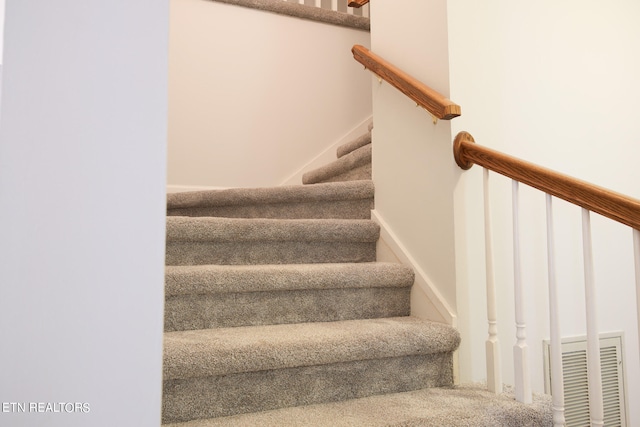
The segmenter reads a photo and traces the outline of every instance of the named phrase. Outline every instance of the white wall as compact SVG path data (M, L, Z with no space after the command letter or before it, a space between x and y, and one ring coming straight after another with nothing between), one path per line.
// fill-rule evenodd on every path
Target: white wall
M371 115L371 98L368 73L352 58L351 47L355 44L369 45L369 33L215 2L196 0L171 0L169 153L168 182L170 186L205 186L220 187L280 185L304 165Z
M451 125L446 120L433 124L431 115L390 85L372 77L374 122L373 135L373 175L376 187L376 202L375 215L389 225L389 230L415 261L415 266L423 271L428 280L427 286L432 286L441 294L445 304L455 313L456 296L455 285L456 281L454 255L453 191L457 172L453 160L445 161L440 159L450 157ZM371 3L372 51L447 96L449 91L449 71L448 67L446 1L413 1L401 8L392 0L381 0Z
M0 397L0 403L25 403L27 412L0 411L0 426L156 426L160 425L166 159L168 10L167 1L133 0L127 2L7 0L0 148ZM87 403L90 413L28 412L30 403L61 403Z
M4 42L4 18L5 4L5 0L0 0L0 100L1 98L2 88L1 84L2 78L2 62Z
M606 3L595 1L539 2L534 5L514 2L482 2L451 0L448 4L451 98L461 104L463 115L452 122L453 135L463 129L473 134L477 142L638 198L640 194L640 172L636 165L640 152L638 143L640 103L640 61L637 54L640 50L640 4L632 0ZM462 175L456 193L456 226L459 281L458 294L459 324L466 341L463 347L469 356L461 358L461 373L463 381L484 379L484 342L487 326L477 320L485 318L483 249L479 233L482 221L480 168L475 167ZM593 220L595 269L599 286L599 327L602 332L621 331L625 332L627 383L630 404L640 399L640 372L634 302L631 230L595 216ZM527 321L533 384L536 390L542 390L542 340L548 338L548 320L544 229L532 221L544 221L544 197L525 187L522 196L523 260L527 307ZM556 202L560 295L562 305L562 336L584 335L584 299L579 210L562 202ZM496 252L505 260L511 260L510 182L495 176L493 182ZM500 331L505 334L502 342L506 381L513 377L510 362L515 335L512 309L499 312ZM512 307L512 268L508 265L498 273L499 299L504 307ZM640 407L631 405L631 426L640 423Z
M2 63L3 50L4 42L4 28L5 6L5 0L0 0L0 66Z

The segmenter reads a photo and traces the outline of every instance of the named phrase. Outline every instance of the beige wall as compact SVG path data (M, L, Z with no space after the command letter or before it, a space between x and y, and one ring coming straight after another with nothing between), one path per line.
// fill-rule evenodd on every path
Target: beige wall
M373 139L373 171L376 188L376 215L386 223L397 241L414 259L416 267L422 271L426 280L427 291L435 289L439 292L444 302L455 315L456 300L454 250L453 195L456 173L450 154L451 129L448 121L440 121L434 126L431 115L385 82L380 84L376 78L372 79L374 120ZM410 1L410 7L397 8L397 1L381 0L371 4L372 28L372 51L446 95L449 91L446 15L446 1Z
M353 59L350 50L354 44L369 45L369 33L357 30L303 20L215 2L196 0L171 0L170 62L170 93L168 180L170 186L200 186L223 187L280 185L299 169L371 115L371 98L368 73Z

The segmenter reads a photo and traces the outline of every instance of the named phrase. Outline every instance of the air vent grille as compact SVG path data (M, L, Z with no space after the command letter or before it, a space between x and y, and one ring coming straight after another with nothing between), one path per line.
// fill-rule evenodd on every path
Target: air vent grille
M581 427L590 425L588 380L587 371L587 351L585 338L576 338L578 339L563 340L563 368L565 395L565 418L567 427ZM601 366L605 420L604 424L608 427L626 427L626 414L624 390L624 379L622 357L622 337L618 335L608 335L600 339L601 349ZM545 342L545 382L547 394L551 392L551 379L549 365L549 343Z

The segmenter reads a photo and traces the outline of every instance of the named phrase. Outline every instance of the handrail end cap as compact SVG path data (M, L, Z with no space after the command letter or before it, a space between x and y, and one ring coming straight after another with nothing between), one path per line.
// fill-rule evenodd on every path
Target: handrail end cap
M464 152L463 143L475 143L473 136L467 132L461 130L456 136L454 140L453 151L454 149L454 158L457 164L461 169L466 170L470 169L474 165L470 160L466 159Z

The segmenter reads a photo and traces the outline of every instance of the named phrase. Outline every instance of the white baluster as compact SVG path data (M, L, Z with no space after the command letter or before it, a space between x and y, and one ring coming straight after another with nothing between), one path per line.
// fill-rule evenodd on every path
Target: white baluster
M347 9L347 13L351 15L355 14L354 13L354 9L353 7L349 7L348 5Z
M331 3L331 10L336 11L338 11L338 0L332 0Z
M362 16L366 17L370 17L370 4L368 3L362 7Z
M635 266L636 280L636 306L638 321L638 340L640 346L640 231L633 229L634 251Z
M322 7L322 0L315 0L315 7L320 8Z
M489 391L498 394L502 392L502 386L503 388L497 321L497 313L496 292L493 255L492 230L490 202L489 175L488 169L483 169L484 205L485 245L486 279L487 307L488 331L488 337L486 341L486 354L487 386Z
M521 271L520 239L519 226L519 197L518 190L519 186L517 180L512 180L513 229L514 277L515 312L516 328L516 336L517 340L513 350L514 358L514 366L515 374L514 378L516 399L521 402L526 403L532 403L532 394L530 382L528 359L528 346L526 340L526 326L524 312L524 296Z
M553 215L552 202L552 196L546 193L547 242L548 273L550 320L550 359L552 400L553 418L554 427L565 427L564 388L561 341L557 293L555 253L555 239Z
M299 4L304 5L305 4L305 0L299 0L298 2Z
M582 222L584 265L587 324L587 352L588 374L589 404L590 408L591 424L594 427L604 426L604 416L602 382L600 363L600 351L596 303L597 301L593 266L592 243L591 235L590 214L589 210L582 208Z

